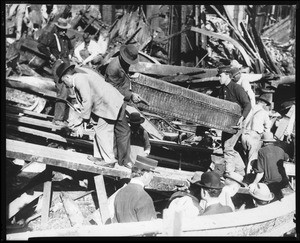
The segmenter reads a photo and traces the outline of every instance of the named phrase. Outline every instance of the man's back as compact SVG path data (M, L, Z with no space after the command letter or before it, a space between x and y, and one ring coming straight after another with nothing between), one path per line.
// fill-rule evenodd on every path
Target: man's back
M142 186L134 183L130 183L120 190L116 195L114 203L115 215L117 222L121 223L126 222L130 222L147 221L156 218L156 214L152 199L149 195L143 188Z
M267 183L275 182L279 182L283 179L282 175L283 165L283 161L288 159L288 155L284 152L282 148L275 146L271 144L262 148L258 151L258 155L257 168L254 168L254 171L259 173L264 172L264 181Z

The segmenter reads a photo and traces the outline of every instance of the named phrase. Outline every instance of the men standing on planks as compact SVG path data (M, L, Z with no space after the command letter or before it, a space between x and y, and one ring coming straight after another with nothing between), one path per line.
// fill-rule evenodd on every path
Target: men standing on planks
M67 99L71 91L69 90L63 82L58 82L59 79L55 72L62 62L70 64L71 57L73 54L74 49L68 36L66 35L67 31L71 26L66 19L60 18L56 24L54 32L47 31L42 34L38 40L39 43L37 47L39 51L46 55L49 59L52 64L52 69L54 80L57 90L57 98ZM57 125L67 125L67 122L69 110L65 102L56 102L55 105L54 116L53 123Z
M235 172L244 176L245 174L245 165L238 151L237 152L234 148L238 140L242 133L242 123L247 117L251 109L251 103L249 98L247 94L243 88L239 85L232 81L232 68L229 66L218 67L218 75L220 78L220 83L221 85L219 97L226 100L236 103L240 105L242 111L242 115L237 124L238 128L237 132L235 134L231 134L226 132L222 132L222 142L225 164L225 173L230 175L230 172Z
M69 123L70 128L74 128L83 127L83 123L91 120L91 122L95 131L94 146L94 157L99 158L100 156L104 159L105 163L115 164L117 160L116 160L114 152L114 128L117 121L120 117L120 114L125 113L124 106L124 96L110 84L106 82L103 77L94 71L87 68L81 68L78 71L74 70L75 65L69 65L63 62L57 69L58 82L64 82L67 87L73 88L78 102L81 106L81 112L78 118L73 120L75 121ZM100 159L99 164L103 165ZM94 159L94 163L98 161Z
M132 92L131 87L131 81L129 75L129 69L130 65L138 63L138 49L132 44L127 45L120 46L120 52L119 56L115 57L109 64L106 69L105 76L105 80L119 90L122 95L124 96L125 106L131 101L137 103L141 101L141 97L136 93ZM131 168L133 164L130 157L130 128L127 121L125 114L124 115L122 121L117 123L115 127L115 132L117 148L118 160L118 164L122 166L123 165L128 168Z
M157 165L158 161L144 157L138 155L136 160L132 168L131 177L132 178L129 183L118 192L115 197L114 204L115 218L118 223L132 222L147 221L152 220L157 218L153 200L150 196L144 189L145 186L149 185L149 184L153 178L153 174Z

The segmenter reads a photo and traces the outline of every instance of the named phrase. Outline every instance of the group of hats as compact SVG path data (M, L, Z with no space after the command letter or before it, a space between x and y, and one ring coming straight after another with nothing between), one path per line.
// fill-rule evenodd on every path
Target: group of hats
M203 188L210 189L221 189L226 185L221 182L221 178L219 174L213 171L208 171L210 172L195 172L192 178L187 180L192 184L197 185ZM267 185L263 183L258 183L254 189L254 190L249 191L249 194L253 196L255 198L264 201L270 201L274 198L274 194L270 192L270 191ZM240 175L234 172L229 173L231 174L224 175L224 178L226 178L226 180L230 180L236 182L242 186L243 187L247 187L247 184L243 182L243 176Z

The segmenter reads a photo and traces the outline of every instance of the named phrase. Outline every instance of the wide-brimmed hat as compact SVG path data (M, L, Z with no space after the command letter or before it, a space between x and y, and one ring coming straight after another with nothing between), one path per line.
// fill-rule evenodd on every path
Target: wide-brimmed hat
M243 187L246 187L247 185L247 184L243 182L243 178L244 178L243 176L235 172L232 172L224 174L224 178L226 179L225 182L226 185L227 180L231 180L237 183Z
M274 199L274 193L270 192L270 190L268 186L266 184L262 183L258 183L254 190L249 190L249 194L255 198L264 201L270 201Z
M158 161L156 160L145 157L138 155L137 154L136 160L133 166L134 167L135 167L142 170L143 169L148 171L152 171L155 172L155 168L157 167Z
M144 122L145 120L145 118L140 116L140 113L136 112L134 112L130 114L129 117L128 122L134 124L140 124Z
M276 142L276 139L275 141L273 133L269 131L270 132L264 132L261 139L263 142Z
M68 29L72 26L67 22L67 20L63 18L59 18L57 22L58 23L55 23L56 26L61 29Z
M126 62L129 64L134 64L138 63L138 49L132 44L128 44L130 45L124 45L120 47L120 54L121 56L124 60Z
M213 171L208 171L210 172L204 172L201 176L201 180L199 181L194 183L194 184L204 188L213 189L221 189L225 186L224 185L221 181L220 176L219 174Z
M69 65L66 63L62 63L61 65L60 63L60 67L59 65L56 71L56 75L58 76L58 81L61 82L61 77L69 70L74 68L75 66L74 64L70 65Z
M243 65L241 65L238 61L234 59L234 60L231 61L230 65L233 67L235 67L239 69L243 67Z

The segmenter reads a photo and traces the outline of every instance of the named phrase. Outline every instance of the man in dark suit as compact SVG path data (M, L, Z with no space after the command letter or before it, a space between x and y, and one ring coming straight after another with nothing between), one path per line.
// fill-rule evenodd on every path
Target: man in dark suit
M54 80L57 90L57 98L67 99L71 91L66 87L64 83L59 83L58 78L56 74L56 70L62 62L70 64L70 60L73 53L74 49L70 40L68 36L66 35L67 31L71 26L66 19L59 18L57 22L53 32L46 31L42 34L38 40L39 43L37 47L40 52L46 55L49 59L52 65L52 69ZM65 102L56 102L55 105L54 116L53 123L57 125L67 125L68 113L68 108Z

